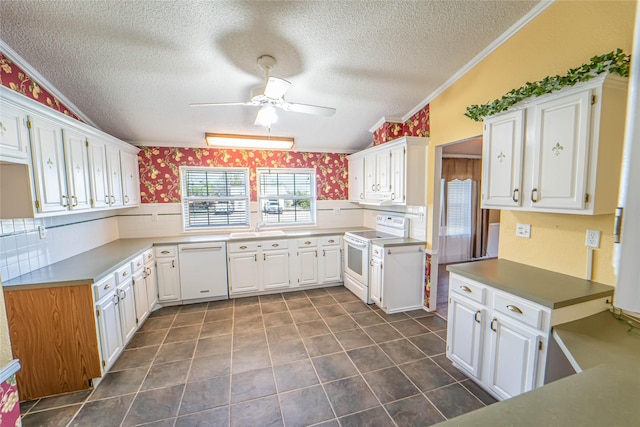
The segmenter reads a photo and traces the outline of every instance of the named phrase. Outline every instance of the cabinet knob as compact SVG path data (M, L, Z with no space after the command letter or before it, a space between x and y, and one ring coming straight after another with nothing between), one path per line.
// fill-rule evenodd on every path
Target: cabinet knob
M305 241L304 244L306 245L310 245L311 243L311 241Z
M329 243L333 243L336 241L333 239L328 240Z
M110 289L111 285L110 284L106 284L104 287L105 290Z
M152 258L152 254L150 252L147 256L148 259L151 259Z
M122 274L123 277L126 277L128 275L128 271L124 271Z

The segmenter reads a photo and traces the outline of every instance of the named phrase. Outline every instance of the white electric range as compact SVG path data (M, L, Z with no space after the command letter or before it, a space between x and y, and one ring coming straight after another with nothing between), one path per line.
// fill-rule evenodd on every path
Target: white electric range
M383 215L376 215L376 229L363 231L346 232L343 238L344 244L344 286L366 303L371 304L372 302L369 289L369 266L371 259L371 244L372 240L377 239L396 238L401 237L407 238L409 234L409 219L401 216Z

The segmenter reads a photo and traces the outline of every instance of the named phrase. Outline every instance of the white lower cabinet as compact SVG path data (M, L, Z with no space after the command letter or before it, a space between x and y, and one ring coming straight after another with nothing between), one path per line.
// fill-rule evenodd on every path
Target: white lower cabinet
M160 246L155 248L156 268L158 291L158 301L163 303L172 302L179 302L181 299L180 279L177 255L177 246Z
M118 305L120 316L120 321L123 341L124 343L128 342L135 333L137 329L136 310L136 305L132 279L130 278L118 286L118 297L119 301Z
M259 241L228 244L228 268L229 290L230 294L235 295L245 293L288 288L290 284L289 273L289 252L287 240L277 240L275 241Z
M312 285L318 283L318 251L317 247L304 247L297 250L298 265L298 277L297 281L300 286Z
M263 290L288 288L290 284L289 277L289 251L286 247L285 249L277 249L263 250L262 273Z
M340 236L330 236L328 237L320 238L318 245L318 259L319 283L329 283L342 281L342 244Z
M244 253L232 253L232 244L229 247L228 265L229 287L230 294L235 294L249 292L256 292L260 290L259 275L257 257L257 251L252 251Z
M136 314L136 320L137 324L142 324L149 314L149 303L146 286L145 279L145 273L144 269L134 272L133 279L133 288L135 296Z
M118 306L118 296L116 292L111 292L110 295L104 298L96 304L98 328L99 330L103 372L109 369L119 355L123 348L123 344L121 332L120 317Z
M481 354L483 343L483 329L484 314L485 310L481 306L456 295L452 293L450 300L449 311L452 315L449 316L448 325L450 337L448 340L448 355L450 359L470 373L478 377L480 373Z
M156 270L155 261L153 260L145 264L144 273L144 277L145 285L147 293L147 297L150 311L158 303L158 292L156 274Z

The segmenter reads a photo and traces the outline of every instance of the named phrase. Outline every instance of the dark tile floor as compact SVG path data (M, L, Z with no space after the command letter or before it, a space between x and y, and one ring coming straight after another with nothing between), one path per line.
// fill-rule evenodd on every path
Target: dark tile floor
M363 304L342 286L161 309L154 312L132 339L114 366L95 390L72 393L21 403L23 426L288 426L426 426L493 403L493 399L451 365L444 355L446 323L442 318L423 311L387 315L375 307Z

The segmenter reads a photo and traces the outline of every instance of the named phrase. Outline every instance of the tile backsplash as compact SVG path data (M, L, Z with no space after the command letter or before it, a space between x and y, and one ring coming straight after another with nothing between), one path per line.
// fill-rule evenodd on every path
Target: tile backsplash
M113 212L103 212L68 216L27 219L0 220L0 277L2 281L6 281L110 242L119 238L118 223L117 219ZM46 234L44 238L40 238L40 227L44 227Z

